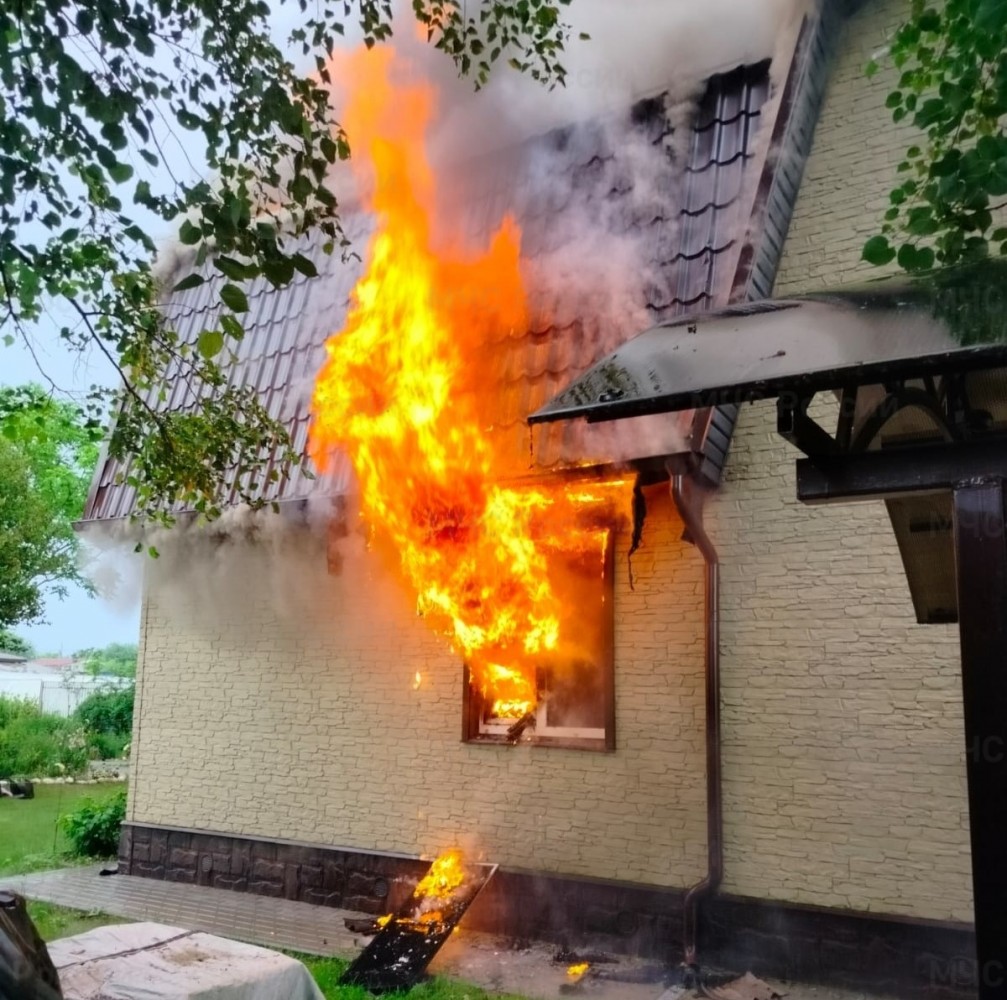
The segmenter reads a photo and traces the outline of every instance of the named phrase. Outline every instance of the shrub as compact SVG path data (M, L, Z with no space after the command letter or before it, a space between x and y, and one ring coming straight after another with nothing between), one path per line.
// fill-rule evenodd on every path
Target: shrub
M97 803L89 799L84 800L77 810L63 817L60 822L70 841L72 854L82 857L108 857L117 854L120 833L125 814L126 791L122 790L105 802Z
M0 778L53 776L78 773L85 768L88 758L86 734L78 722L41 712L35 704L24 700L0 697Z
M81 703L73 715L84 727L87 733L87 744L91 756L101 759L119 758L131 736L134 690L132 686L119 690L105 689L92 694Z
M27 699L4 695L0 695L0 730L4 729L16 719L27 716L33 717L41 714L36 702Z
M131 733L134 702L134 688L130 686L120 690L102 690L90 695L79 705L74 714L90 733Z
M126 745L131 741L129 733L93 733L87 733L87 742L91 758L101 760L117 760L122 758Z

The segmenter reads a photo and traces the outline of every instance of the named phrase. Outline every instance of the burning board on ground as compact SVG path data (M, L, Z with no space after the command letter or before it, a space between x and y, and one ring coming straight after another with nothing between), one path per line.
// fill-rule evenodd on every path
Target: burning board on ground
M497 865L466 864L459 851L451 850L437 858L407 901L397 912L379 920L381 929L355 961L347 968L340 981L340 985L359 985L375 993L409 989L419 981L427 965L455 929L469 907L496 871Z

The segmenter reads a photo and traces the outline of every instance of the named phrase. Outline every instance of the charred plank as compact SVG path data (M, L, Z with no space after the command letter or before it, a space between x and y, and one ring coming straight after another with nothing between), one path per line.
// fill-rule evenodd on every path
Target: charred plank
M446 899L434 899L415 893L406 902L384 925L341 977L339 985L357 985L377 994L411 989L421 979L428 964L450 936L471 904L495 872L497 866L465 865L465 881Z

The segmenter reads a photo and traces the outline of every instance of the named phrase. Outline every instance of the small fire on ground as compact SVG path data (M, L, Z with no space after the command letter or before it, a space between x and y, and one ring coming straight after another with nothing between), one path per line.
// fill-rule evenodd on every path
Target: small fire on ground
M503 480L528 471L502 469L488 430L505 407L495 396L486 358L488 344L527 329L528 307L521 266L521 234L514 218L504 217L486 247L475 253L460 245L435 245L431 234L437 183L424 150L424 134L434 112L435 94L428 84L403 82L403 69L391 49L381 46L336 59L332 76L349 94L342 121L353 147L352 161L377 224L365 251L363 275L354 288L344 328L328 340L313 394L309 453L323 471L339 449L350 457L359 483L362 517L397 556L398 569L416 597L418 611L464 658L494 717L522 719L535 708L538 668L578 658L583 637L576 625L583 581L561 567L604 550L607 540L606 512L628 509L632 483L625 479L575 486L556 478L518 485Z
M574 982L578 981L588 972L590 965L587 961L568 965L567 972L567 976Z
M437 858L409 897L395 913L386 915L364 928L356 918L347 918L346 923L350 929L374 935L369 943L345 971L340 980L341 985L361 986L376 994L409 989L417 982L429 962L458 926L466 911L496 871L496 865L467 865L460 851L453 848Z
M425 933L442 930L447 918L446 912L458 897L468 878L463 854L459 849L453 848L444 852L435 859L426 875L417 883L407 907L408 912L381 916L375 922L382 929L394 920L400 926Z
M463 883L466 877L462 852L457 849L449 849L443 853L433 862L429 871L417 885L413 894L415 899L426 898L440 900L449 899Z

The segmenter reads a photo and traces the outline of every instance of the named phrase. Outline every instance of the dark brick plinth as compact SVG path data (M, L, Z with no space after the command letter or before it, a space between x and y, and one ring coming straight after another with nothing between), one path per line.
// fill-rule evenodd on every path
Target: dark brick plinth
M721 896L704 905L700 922L700 958L704 965L790 980L821 983L924 1000L961 1000L975 996L974 936L968 926ZM211 886L378 914L398 910L428 866L426 862L409 857L127 824L120 842L120 869L128 874ZM514 871L498 871L467 913L465 926L520 939L539 939L570 947L639 955L678 965L682 958L682 891L609 881Z

